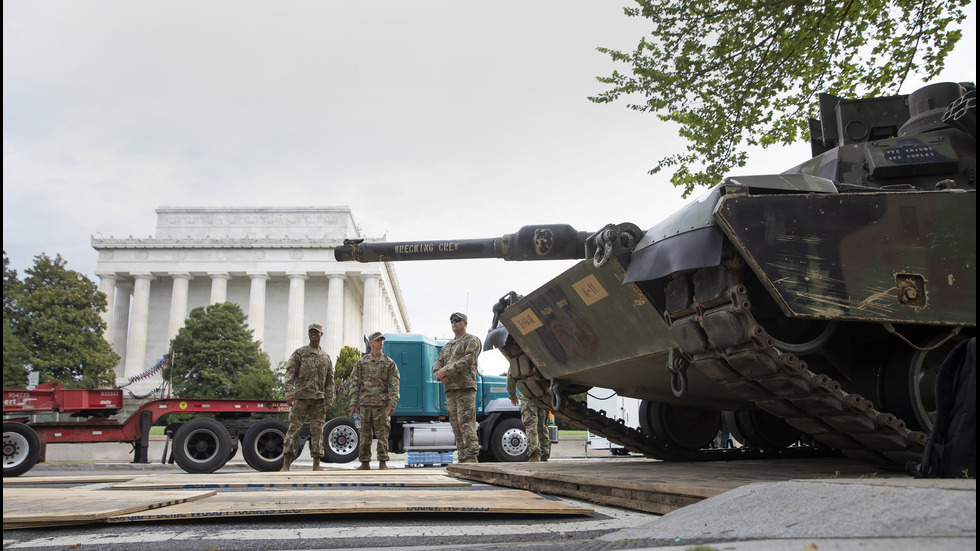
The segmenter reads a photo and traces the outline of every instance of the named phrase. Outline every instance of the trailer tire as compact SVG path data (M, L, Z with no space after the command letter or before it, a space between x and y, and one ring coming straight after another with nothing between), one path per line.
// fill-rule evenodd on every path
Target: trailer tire
M29 426L23 423L13 422L3 422L3 477L16 477L30 470L38 461L40 454L40 440L34 430Z
M284 460L283 454L285 435L289 427L289 423L281 419L263 419L252 425L245 434L242 444L242 453L248 465L258 471L280 471Z
M329 420L325 425L323 439L325 453L324 460L335 463L347 463L357 458L359 451L359 433L353 419L346 417L340 417Z
M177 464L185 471L191 473L211 473L221 468L229 459L231 452L231 445L229 432L221 423L213 419L204 417L197 417L181 425L174 435L174 457Z
M528 461L528 441L523 422L519 418L511 417L501 420L494 428L491 436L490 447L491 454L498 462L515 462Z

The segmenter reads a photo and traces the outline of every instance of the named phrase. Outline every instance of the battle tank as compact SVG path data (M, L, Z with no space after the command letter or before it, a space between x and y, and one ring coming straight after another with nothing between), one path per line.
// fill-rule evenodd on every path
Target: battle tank
M812 159L780 174L728 178L697 200L646 231L631 223L611 224L592 234L563 225L530 226L497 239L390 243L346 242L334 252L338 260L363 262L495 257L510 260L585 258L528 296L508 292L493 308L494 320L485 345L504 353L523 393L562 416L634 451L665 460L702 460L784 456L840 450L871 462L900 466L920 456L935 413L935 375L942 360L957 343L976 334L976 91L972 84L945 83L928 86L908 95L855 100L820 95L820 120L810 120ZM640 430L629 428L568 397L593 387L611 388L621 395L641 399ZM722 428L741 444L735 447L713 447Z

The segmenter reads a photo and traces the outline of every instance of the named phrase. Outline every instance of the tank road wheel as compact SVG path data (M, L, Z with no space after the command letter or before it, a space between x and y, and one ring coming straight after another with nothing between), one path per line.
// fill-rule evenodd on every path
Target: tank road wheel
M346 417L338 417L328 421L324 428L324 438L325 460L336 463L346 463L354 460L358 457L359 439L358 430L352 418Z
M961 333L932 350L915 350L904 346L885 360L885 364L878 374L877 386L883 407L878 409L892 413L905 421L909 429L930 432L933 427L937 407L936 403L935 386L939 369L943 361L957 344L974 336ZM919 344L920 348L931 348L948 336L949 332L942 332L933 335Z
M524 425L521 419L512 417L501 420L493 430L490 443L491 452L494 459L501 462L518 462L527 460L528 443Z
M30 470L38 461L40 454L40 441L34 430L26 424L15 422L3 422L3 477L16 477Z
M719 432L721 425L721 411L700 409L646 400L642 400L640 406L640 421L641 427L645 433L664 439L669 444L688 450L698 450L711 444Z
M280 419L264 419L252 425L245 434L242 446L242 454L249 466L258 471L279 471L283 463L284 438L289 426L288 422Z
M176 432L174 438L174 457L177 464L185 471L191 473L211 473L221 468L227 461L231 454L231 447L230 436L226 428L219 422L211 418L197 417L183 424Z
M734 438L744 445L768 449L780 449L788 447L799 440L802 436L800 431L792 427L779 418L760 410L728 412L724 412L725 423Z

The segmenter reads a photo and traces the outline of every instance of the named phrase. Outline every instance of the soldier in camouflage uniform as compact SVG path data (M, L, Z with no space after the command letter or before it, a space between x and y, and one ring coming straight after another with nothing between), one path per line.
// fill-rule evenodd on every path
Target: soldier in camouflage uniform
M350 386L350 415L359 412L360 425L359 430L359 460L361 464L358 470L370 470L372 429L377 437L377 453L380 470L387 470L390 419L399 399L400 376L395 361L382 353L385 338L381 332L374 332L368 338L372 352L363 355L356 363L351 373Z
M433 366L434 377L443 383L445 391L448 411L456 442L459 463L478 463L479 443L477 437L476 407L477 371L477 359L482 348L481 340L465 331L468 324L466 315L456 312L451 315L450 319L455 338L445 344Z
M527 437L528 447L528 462L547 461L550 456L551 447L550 436L548 430L549 411L536 405L521 393L520 398L521 415ZM518 392L516 388L516 382L508 369L506 380L508 394L512 404L516 406L518 402Z
M334 371L331 359L319 346L324 329L318 324L311 324L308 331L310 344L294 351L287 362L285 372L286 403L290 406L289 427L284 440L284 461L281 471L287 472L295 458L296 442L305 420L309 417L311 450L314 471L321 471L320 462L324 454L323 435L326 413L330 408L334 399Z

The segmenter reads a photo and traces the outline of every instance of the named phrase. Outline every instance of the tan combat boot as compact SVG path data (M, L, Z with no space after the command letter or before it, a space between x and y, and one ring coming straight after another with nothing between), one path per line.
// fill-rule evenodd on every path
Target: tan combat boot
M370 463L368 462L361 462L361 465L355 470L370 470Z
M285 456L283 464L280 470L280 472L288 472L290 469L292 458L286 457Z
M379 470L389 470L389 469L386 464L386 461L380 461L379 464Z
M314 459L313 464L312 470L315 471L324 471L325 469L320 466L320 460L318 459Z
M535 453L536 454L530 454L528 457L528 462L539 462L540 458L539 454Z

